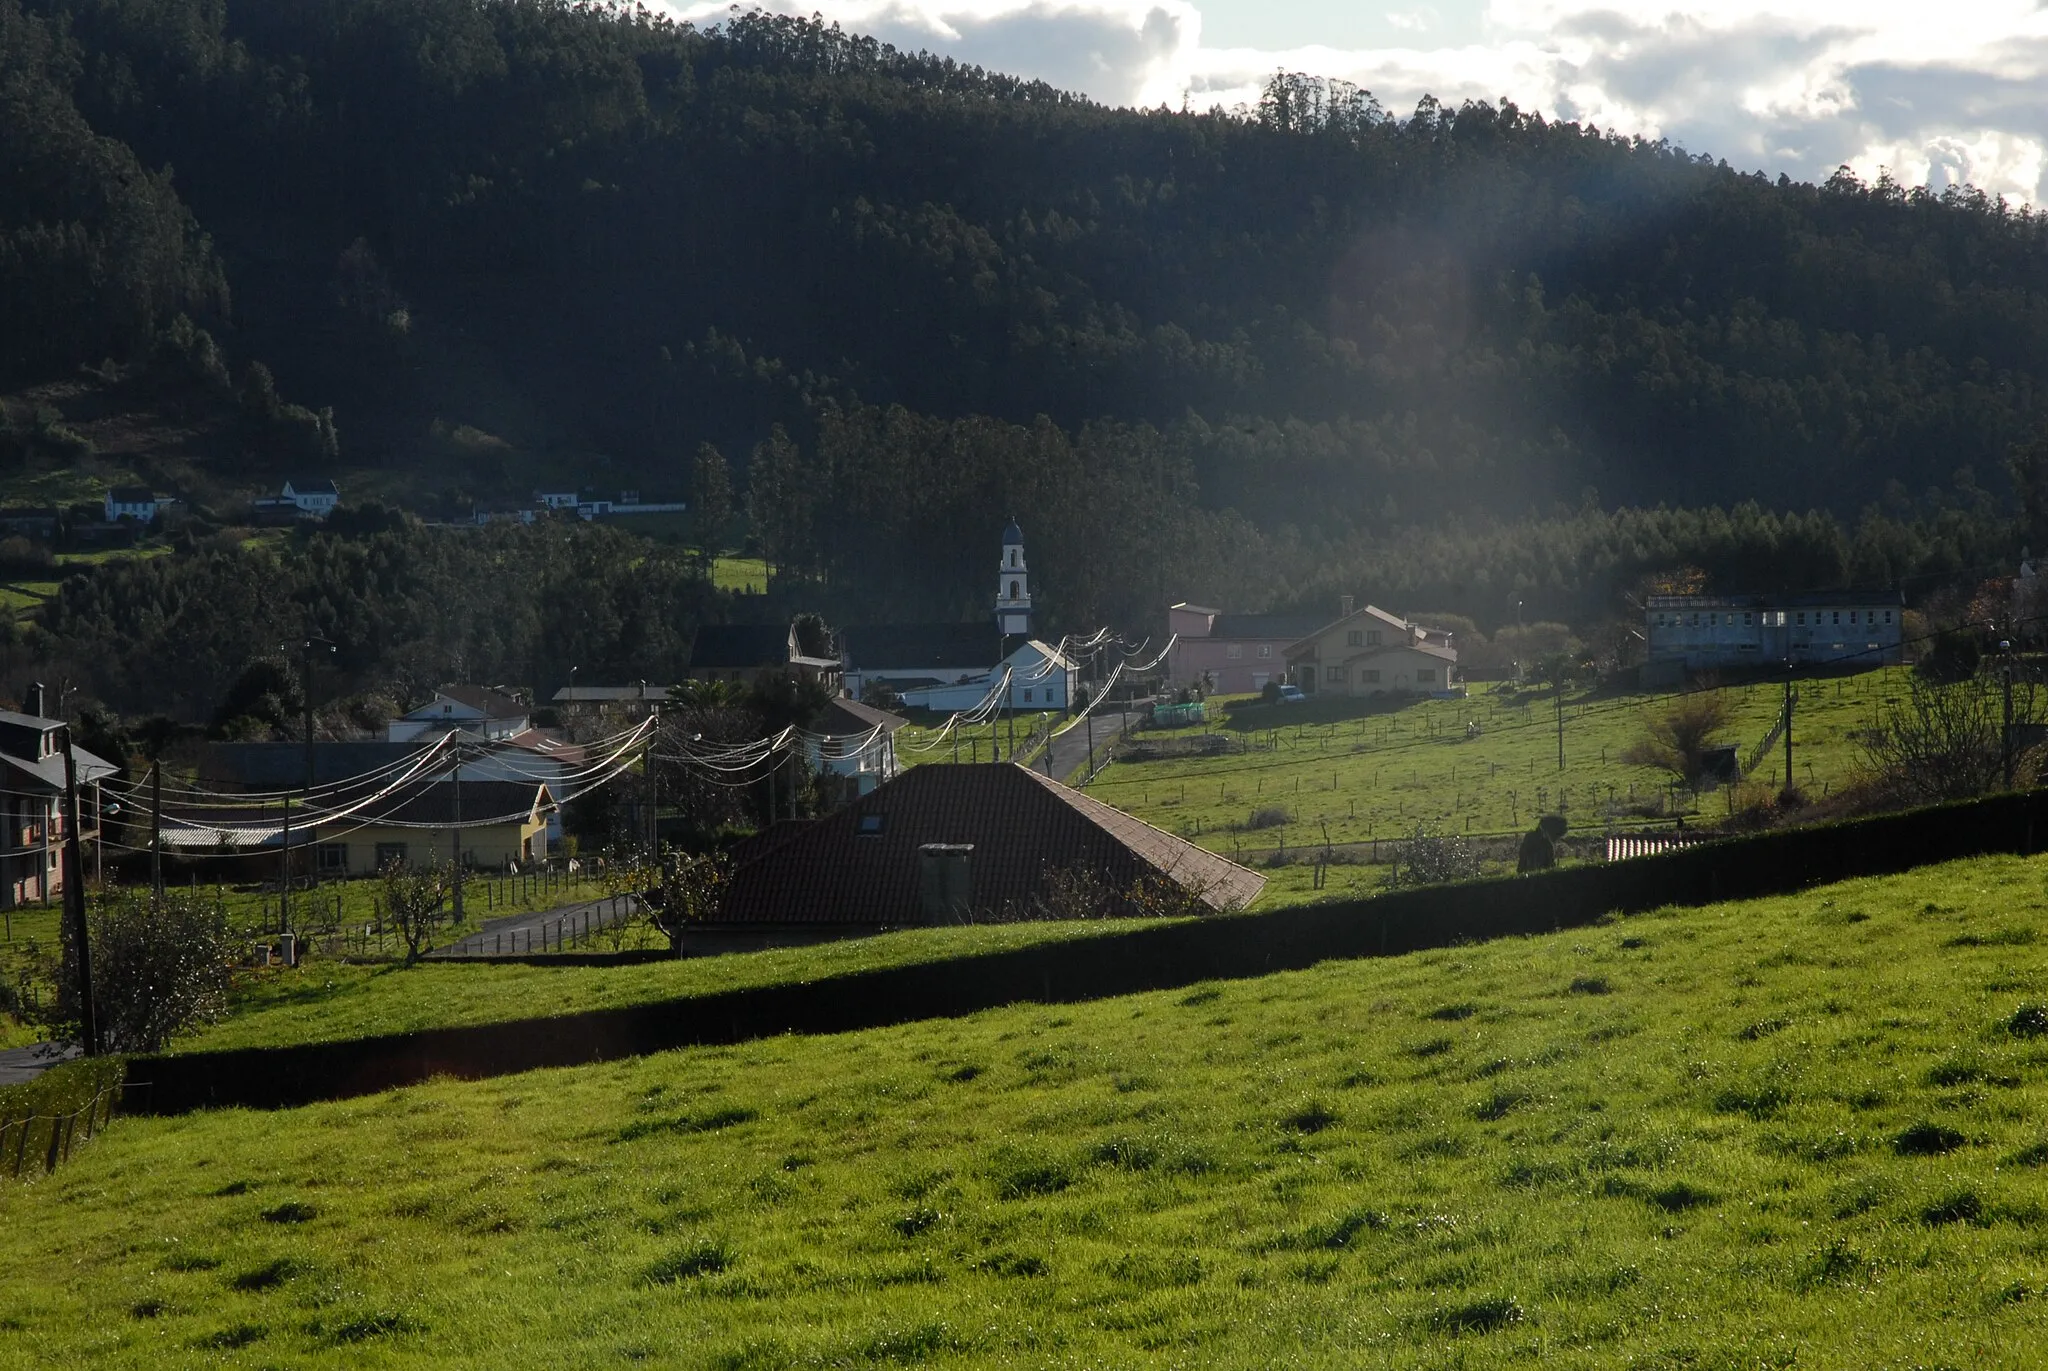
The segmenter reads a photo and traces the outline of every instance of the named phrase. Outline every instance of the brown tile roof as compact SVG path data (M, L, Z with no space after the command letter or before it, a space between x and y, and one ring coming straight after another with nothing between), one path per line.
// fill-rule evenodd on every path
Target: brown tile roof
M515 697L488 687L464 684L440 687L438 694L477 710L489 718L518 718L528 714L528 708L524 702Z
M1036 906L1047 872L1083 866L1113 889L1124 890L1143 876L1163 874L1197 889L1213 908L1236 907L1257 896L1265 878L1049 779L1013 765L932 764L911 769L835 815L816 821L797 834L757 848L735 870L722 912L729 922L891 925L922 923L919 849L928 844L972 844L970 906L976 913L1026 915ZM880 832L862 833L863 820L879 825Z

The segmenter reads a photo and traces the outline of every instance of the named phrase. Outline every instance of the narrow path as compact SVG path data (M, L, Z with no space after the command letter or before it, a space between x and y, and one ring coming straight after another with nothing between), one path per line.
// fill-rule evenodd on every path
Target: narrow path
M43 1042L24 1047L0 1051L0 1086L25 1084L52 1067L82 1055L78 1043L64 1042Z
M545 911L517 913L487 920L480 930L425 954L426 958L443 959L498 955L520 955L570 948L626 921L639 911L638 899L631 894L556 907Z
M1142 711L1116 712L1104 709L1051 741L1050 775L1064 782L1089 761L1091 732L1095 760L1099 764L1107 754L1107 746L1146 716ZM1047 769L1042 759L1038 769Z

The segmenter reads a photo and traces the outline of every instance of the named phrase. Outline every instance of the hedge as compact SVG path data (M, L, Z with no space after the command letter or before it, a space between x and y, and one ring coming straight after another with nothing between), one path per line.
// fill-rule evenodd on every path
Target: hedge
M445 1075L470 1078L593 1062L692 1045L730 1043L774 1034L839 1032L966 1014L1017 1002L1073 1002L1304 968L1325 960L1401 954L1432 947L1582 926L1612 914L1779 894L1859 876L1883 875L1988 852L2034 852L2037 827L2048 834L2048 792L2026 792L1847 822L1716 841L1643 858L1279 910L1184 921L1091 938L1079 949L1057 943L844 975L809 983L768 986L549 1018L333 1042L137 1059L131 1107L167 1113L209 1106L281 1107L378 1091Z
M126 1062L119 1057L78 1058L58 1064L27 1083L0 1087L0 1174L23 1177L51 1169L78 1144L88 1140L111 1117L126 1073Z

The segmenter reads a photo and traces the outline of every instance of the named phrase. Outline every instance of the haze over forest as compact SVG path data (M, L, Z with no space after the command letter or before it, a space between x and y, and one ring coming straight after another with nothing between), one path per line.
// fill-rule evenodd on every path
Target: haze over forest
M2014 498L2013 453L2039 441L2048 350L2048 220L1971 191L1746 175L1698 151L1619 137L1481 102L1396 115L1345 84L1279 74L1245 115L1112 109L1046 86L891 49L813 21L748 14L700 31L634 9L511 0L0 0L0 318L0 394L12 396L0 456L12 478L78 459L76 425L126 415L136 475L220 508L282 475L332 471L345 490L424 512L570 483L692 496L703 443L728 459L745 538L780 570L773 607L822 606L834 620L979 615L1002 518L1024 522L1050 629L1151 622L1181 597L1253 608L1332 604L1340 590L1498 624L1520 599L1556 618L1598 617L1643 577L1689 563L1725 590L1879 582L1919 591L2009 560L2048 504ZM555 659L643 674L674 665L696 620L750 614L665 552L631 578L590 569L637 553L602 532L495 531L468 544L536 570L516 587L478 588L471 552L431 548L432 531L372 519L287 555L250 589L245 555L220 547L74 579L43 613L41 651L92 665L103 695L138 707L144 663L176 633L221 644L181 690L194 703L280 632L353 633L355 674L535 678ZM546 595L614 597L551 631ZM481 597L540 597L480 631Z

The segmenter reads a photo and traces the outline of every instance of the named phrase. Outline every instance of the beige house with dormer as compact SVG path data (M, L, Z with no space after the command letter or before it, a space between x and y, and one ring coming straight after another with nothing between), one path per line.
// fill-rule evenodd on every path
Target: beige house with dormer
M1370 604L1354 611L1347 609L1338 620L1290 645L1284 653L1290 676L1306 694L1363 697L1385 694L1428 695L1451 689L1458 657L1449 634L1423 628Z

